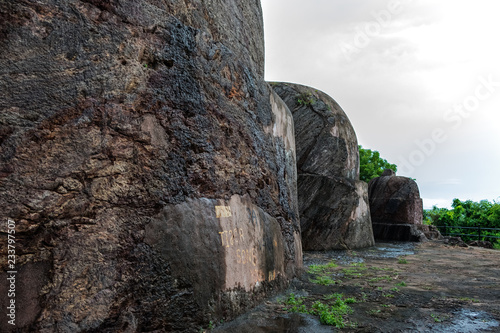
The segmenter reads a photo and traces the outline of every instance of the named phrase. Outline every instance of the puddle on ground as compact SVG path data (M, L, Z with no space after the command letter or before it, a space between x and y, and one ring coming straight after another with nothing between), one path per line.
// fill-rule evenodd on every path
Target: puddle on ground
M363 249L355 250L341 250L319 251L304 251L304 266L324 264L334 259L339 264L344 265L359 262L364 262L364 258L376 259L393 258L397 258L403 256L415 254L415 243L407 242L391 242L389 243L376 243L375 246Z
M272 332L301 333L316 332L314 333L332 332L332 327L321 324L316 316L293 313L279 314L266 313L262 304L250 312L242 315L231 322L226 323L213 330L213 332L263 333ZM389 243L378 243L373 247L351 251L347 250L315 251L310 251L304 252L304 267L314 264L324 264L334 260L339 264L348 264L356 262L364 262L364 258L395 258L406 255L414 254L415 244L406 242L393 242ZM307 296L308 292L304 291L295 290L296 296ZM276 302L276 296L272 301Z
M237 320L226 324L214 330L213 332L264 333L276 332L291 333L308 333L310 332L319 333L336 331L330 326L322 325L315 316L294 313L282 315L274 318L267 318L260 316L259 318L241 317ZM451 317L442 323L431 323L413 320L407 322L414 325L414 329L409 327L403 331L405 332L461 333L492 332L491 329L500 326L499 322L494 319L487 313L483 311L474 311L467 309L462 309L454 313Z
M252 316L240 316L237 320L223 325L213 330L212 332L223 333L231 333L235 332L242 333L269 333L273 332L294 333L305 333L314 332L321 333L332 332L331 327L322 325L315 316L295 313L291 313L289 314L282 314L281 316L272 318L267 318L264 316L260 316L256 318Z
M361 257L380 259L387 258L396 258L402 256L411 255L415 254L415 243L409 242L394 242L392 243L378 243L373 247L357 251Z
M418 312L403 321L399 319L383 328L371 327L360 328L360 331L367 332L367 328L373 332L410 332L463 333L499 331L500 324L497 318L484 311L461 308L455 308L447 315L442 317L443 322L433 322L429 316L433 311L441 318L438 310L423 306L423 314ZM316 316L294 313L282 313L280 308L269 308L262 304L251 311L240 316L234 320L223 324L214 329L213 332L264 333L272 332L301 333L312 332L319 333L336 331L330 326L322 325ZM389 243L377 243L374 247L352 251L310 251L304 252L304 268L313 264L325 264L333 260L338 264L344 265L374 259L397 258L403 256L415 254L415 243L401 242L393 242ZM265 303L274 304L281 304L277 299L282 297L291 290L271 299ZM294 289L294 293L298 296L308 296L308 292L304 290ZM411 324L406 328L394 330L399 325L404 325Z
M475 311L467 309L462 309L454 314L450 320L452 323L443 322L442 324L433 325L432 330L433 332L442 333L469 333L478 332L500 326L499 322L495 320L487 313L483 311Z

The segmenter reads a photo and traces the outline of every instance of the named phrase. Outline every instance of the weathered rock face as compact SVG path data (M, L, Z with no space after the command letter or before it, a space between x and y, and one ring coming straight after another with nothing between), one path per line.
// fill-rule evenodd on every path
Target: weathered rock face
M423 206L417 183L410 178L395 175L394 171L387 169L381 176L373 179L369 183L369 198L371 217L373 225L374 233L376 239L383 239L407 241L414 241L425 240L426 238L423 232L425 228L422 224L423 214Z
M319 175L332 178L337 177L359 180L359 154L356 134L347 116L338 104L329 96L324 93L313 88L291 83L271 83L274 91L279 95L292 111L295 127L297 159L297 167L299 172Z
M374 223L405 224L422 224L423 214L423 207L419 192L418 186L416 182L410 178L398 176L386 170L382 176L372 179L369 183L369 189L370 209L372 221Z
M293 119L287 107L263 80L264 57L261 9L257 1L144 0L102 1L89 0L29 2L19 1L0 2L0 194L1 244L7 244L7 218L15 223L16 238L17 330L46 332L197 331L211 320L231 317L245 310L272 290L284 286L301 266L300 230L296 197L296 167ZM6 273L0 274L0 295L7 295ZM0 326L11 328L2 309ZM0 297L0 306L5 310L10 299ZM1 246L0 256L7 259L7 247ZM1 261L2 272L8 271L6 261Z
M272 87L288 106L292 112L294 118L297 153L298 192L303 248L307 250L319 250L367 247L374 245L374 241L369 211L367 185L359 179L359 155L356 134L347 116L337 103L329 96L312 88L288 83L271 83Z

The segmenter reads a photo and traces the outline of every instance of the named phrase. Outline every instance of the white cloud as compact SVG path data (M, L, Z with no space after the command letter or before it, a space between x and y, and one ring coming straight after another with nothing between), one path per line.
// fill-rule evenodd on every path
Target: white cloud
M451 208L452 200L440 198L434 198L436 199L430 198L423 198L423 208L426 209L432 209L434 205L435 206L439 208L446 208L450 209Z
M358 140L363 146L380 151L383 157L394 163L400 156L407 157L418 148L415 142L429 139L436 128L443 128L448 139L439 145L409 176L417 178L423 196L429 198L444 198L451 203L452 198L495 199L500 193L500 174L497 170L500 163L500 150L495 148L500 142L498 127L500 120L500 87L472 113L454 128L442 118L448 109L474 95L479 77L491 75L500 83L500 43L496 43L500 24L497 17L500 4L489 0L463 1L400 0L404 5L402 12L392 17L390 24L371 37L368 44L353 55L351 60L346 59L339 46L340 42L352 43L359 29L364 29L366 24L375 20L373 14L387 9L389 0L366 1L358 0L311 0L306 3L298 0L262 0L265 17L266 49L266 77L270 80L298 82L324 91L336 99L349 116L357 133ZM461 180L455 184L450 180Z
M445 179L438 182L438 185L459 185L463 182L459 179L453 178L451 179Z

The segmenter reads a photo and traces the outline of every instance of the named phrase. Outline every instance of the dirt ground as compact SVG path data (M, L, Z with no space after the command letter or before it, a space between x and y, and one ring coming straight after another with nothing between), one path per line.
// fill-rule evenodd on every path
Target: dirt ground
M257 333L262 332L453 332L461 333L472 332L500 332L500 251L471 247L465 248L446 245L440 240L421 243L378 243L375 247L357 251L305 252L304 257L305 273L293 282L287 291L267 301L250 312L229 323L216 323L213 332ZM351 309L342 319L342 328L322 324L313 304L318 301L330 306L339 294Z

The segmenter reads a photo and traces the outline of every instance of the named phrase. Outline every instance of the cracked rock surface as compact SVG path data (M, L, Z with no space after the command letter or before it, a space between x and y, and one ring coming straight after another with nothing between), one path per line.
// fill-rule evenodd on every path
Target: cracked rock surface
M197 332L211 320L229 319L249 308L272 291L284 287L300 267L302 260L296 191L296 166L292 118L289 110L263 80L264 58L263 22L259 1L143 0L112 0L28 1L0 1L0 186L1 256L6 259L6 220L11 219L16 225L18 303L17 332L115 332L156 331ZM0 273L0 295L6 295L5 273ZM5 315L1 315L0 325L7 328ZM2 296L0 306L5 309L8 300ZM6 272L6 263L2 260L2 272Z
M374 242L369 209L367 184L359 179L359 154L356 134L347 116L340 106L329 95L310 87L288 83L270 83L274 90L284 101L292 112L294 120L297 157L299 213L300 212L303 248L309 250L351 249L372 246Z

